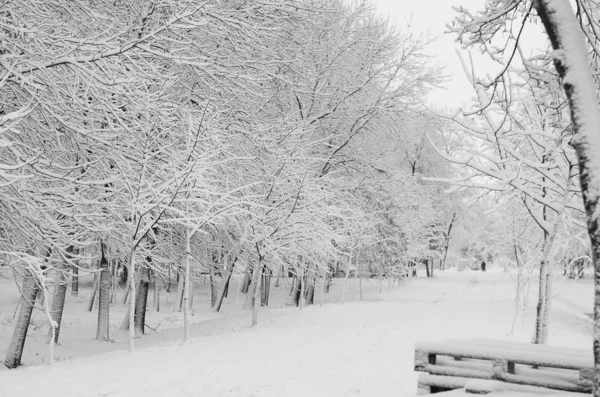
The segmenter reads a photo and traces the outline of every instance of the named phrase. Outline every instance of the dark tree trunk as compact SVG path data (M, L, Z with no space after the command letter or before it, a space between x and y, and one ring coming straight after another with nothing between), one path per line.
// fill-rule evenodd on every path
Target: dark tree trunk
M72 277L71 286L71 295L73 296L77 296L78 294L79 278L78 273L79 275L79 269L77 266L73 265L74 266L71 266Z
M425 265L426 271L426 275L427 277L431 277L431 275L429 267L429 261L427 260L426 259L424 263Z
M289 306L294 306L298 307L300 303L301 293L301 281L300 277L294 277L292 284L292 288L289 300L287 304Z
M137 289L136 293L136 297L134 317L134 329L136 335L141 335L145 333L145 320L148 294L149 290L149 269L147 265L143 264L140 271L140 282Z
M249 270L247 267L245 274L244 272L244 279L243 279L241 292L245 294L247 293L251 284L253 275L253 269L252 266Z
M88 305L88 310L90 313L93 309L93 307L95 302L98 289L99 285L99 277L97 273L94 273L94 278L92 292Z
M59 334L61 327L61 323L66 295L67 287L67 281L62 269L59 269L57 284L55 288L52 301L51 312L51 318L55 321L57 325L54 331L54 343L58 343ZM51 340L52 337L52 327L50 327L48 336Z
M218 294L218 289L215 272L213 266L209 266L209 279L210 283L211 303L211 308L214 308L217 302Z
M246 289L247 295L243 307L245 309L252 310L254 307L254 303L256 288L260 288L259 285L261 280L261 276L260 271L257 271L253 265L253 270L251 273L251 281L249 285ZM262 265L262 258L259 257L258 262L258 269L261 269Z
M329 293L330 292L330 288L332 281L334 268L331 266L329 266L329 270L330 271L326 272L325 277L326 277L324 291L325 293Z
M263 267L262 275L261 292L261 306L268 306L270 290L271 273L270 269L267 269L264 265Z
M275 282L275 287L278 288L280 284L280 280L281 276L284 272L285 270L283 264L277 274L276 283Z
M235 267L235 263L236 259L233 259L227 267L224 282L223 288L220 295L217 300L217 302L214 308L215 311L218 312L220 311L224 298L228 296L227 295L229 288L230 281Z
M166 292L169 293L170 293L171 279L171 265L169 265L168 268L168 272L166 286Z
M100 270L98 292L99 296L98 313L98 318L96 340L109 341L109 311L111 292L111 277L109 265L105 255L105 246L103 242L101 242L101 247Z
M290 296L292 295L294 291L294 287L296 279L296 277L294 274L292 278L290 290L288 295Z
M310 304L310 305L314 304L315 286L316 282L316 278L314 277L310 277L309 281L308 279L306 298L306 305Z
M57 284L54 291L51 309L51 318L55 321L57 325L54 331L54 343L58 344L59 335L66 296L68 282L64 272L68 270L68 265L64 264L58 268L58 278L56 281ZM66 251L68 260L73 258L70 254L74 253L73 247L69 246ZM52 327L50 327L48 336L51 340L53 332Z
M22 354L33 309L39 289L36 278L29 270L25 270L25 272L22 286L19 315L15 327L10 344L8 348L4 362L5 366L10 369L18 367L21 363Z
M184 294L185 288L188 288L185 285L185 267L178 265L177 270L177 293L175 303L175 308L174 306L175 311L181 311L182 309Z

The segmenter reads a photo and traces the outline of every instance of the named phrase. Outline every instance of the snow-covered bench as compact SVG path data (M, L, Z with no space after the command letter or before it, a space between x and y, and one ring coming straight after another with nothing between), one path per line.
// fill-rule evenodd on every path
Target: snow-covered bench
M483 339L472 339L468 340L449 340L441 342L418 342L415 346L415 371L427 372L419 377L419 394L428 394L457 389L473 389L472 393L483 394L498 390L499 386L507 383L512 385L510 390L519 385L528 389L523 391L551 393L553 390L569 392L588 393L592 392L593 366L593 357L591 352L579 349Z

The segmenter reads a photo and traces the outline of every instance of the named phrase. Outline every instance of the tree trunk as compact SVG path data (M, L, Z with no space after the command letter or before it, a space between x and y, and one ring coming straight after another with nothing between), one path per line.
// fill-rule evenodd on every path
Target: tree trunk
M426 277L431 277L431 275L429 267L429 260L425 260L424 265L425 263L426 273Z
M79 269L77 266L73 265L71 267L72 274L71 291L71 295L73 296L77 296L78 294L79 279L78 272L79 274Z
M294 306L298 307L300 303L300 294L301 292L300 277L296 276L294 276L292 283L291 295L290 296L288 301L287 306Z
M214 267L211 265L209 265L209 279L210 283L211 303L211 308L214 308L216 304L218 295L218 289Z
M271 274L270 269L267 269L266 266L262 266L262 270L261 295L261 306L268 306L270 290L270 286Z
M316 278L314 277L310 277L307 288L306 304L313 305L314 303L315 288Z
M94 273L94 279L93 284L92 293L89 300L87 311L92 312L95 301L96 301L96 297L99 285L99 278L97 273Z
M214 310L219 313L224 299L227 295L231 278L235 267L235 259L233 259L230 264L226 264L226 273L222 290L217 300Z
M184 331L183 342L187 341L189 337L189 310L190 306L189 302L190 296L190 267L191 255L190 238L189 231L187 227L185 227L185 244L186 242L185 251L185 275L183 291L184 291L183 298Z
M109 262L111 275L111 285L110 304L113 304L115 301L116 293L118 289L118 266L119 262L115 259L113 259L113 260Z
M10 344L8 348L4 362L5 366L10 369L18 367L21 363L21 359L34 304L36 300L39 289L36 278L29 270L25 270L24 275L21 294L19 315L15 327Z
M560 210L557 216L552 229L547 237L544 241L540 266L539 286L538 301L536 313L536 321L533 339L533 343L540 344L547 344L548 328L550 312L551 288L551 282L552 270L550 261L550 255L555 238L562 222L562 217L569 199L568 187L570 178L572 174L572 167L568 174L563 199Z
M594 397L600 397L600 223L600 216L598 212L600 181L600 140L598 140L598 129L600 125L600 112L595 85L588 59L588 50L585 39L569 2L556 0L535 0L534 4L555 51L560 51L561 55L554 57L555 67L561 78L569 102L574 138L572 142L579 160L580 181L587 218L587 228L590 239L595 272L594 281L595 287L594 310L594 340L593 347L595 367L594 386Z
M142 336L145 332L145 320L148 294L149 290L149 269L147 265L143 265L140 270L140 280L136 294L136 299L134 313L134 330L136 336Z
M153 305L156 312L160 312L160 301L161 291L164 285L164 284L163 280L161 276L155 272L154 273L154 286Z
M320 298L320 307L322 307L324 298L325 282L325 278L327 274L326 271L321 278Z
M252 275L250 284L246 291L247 293L243 307L243 309L252 310L254 306L254 301L255 291L260 282L260 273L255 267L252 272ZM260 262L258 265L260 268L262 265ZM260 295L259 298L260 300Z
M335 270L331 267L330 266L328 273L327 271L325 275L326 279L324 290L325 293L329 293L330 291L330 287L332 282L333 276L333 270Z
M99 280L99 291L98 318L96 340L106 341L110 341L109 332L109 311L111 291L111 276L108 262L105 256L105 246L103 242L100 242L101 246L100 271Z
M440 263L440 270L443 271L445 270L445 265L449 249L449 245L451 233L454 222L456 218L456 212L453 213L453 214L447 230L444 236L444 251L443 256Z
M251 267L248 269L247 267L244 276L244 280L243 278L242 288L241 292L245 294L247 293L251 284L253 277L253 268Z
M56 279L57 284L55 287L52 301L51 312L51 318L55 321L57 325L53 332L53 326L50 326L48 334L50 340L54 334L54 343L57 344L61 327L61 323L66 295L67 289L67 280L64 273L66 267L58 268L57 281Z
M129 352L133 352L135 347L134 344L135 337L134 316L136 305L135 306L136 296L135 269L135 248L131 250L129 257L129 267L128 271L129 291L130 298L129 303L129 309L127 313L127 326L129 338L128 339L128 344Z
M193 309L194 295L195 287L195 283L193 279L191 279L191 274L190 272L189 289L189 303L190 315L193 315L194 311Z
M171 265L169 265L168 268L168 273L166 283L166 292L169 293L170 293L171 279Z
M300 304L298 306L301 311L303 309L305 301L305 277L303 274L300 278L299 276L300 284L299 303Z
M291 296L294 292L294 288L296 281L296 276L295 274L292 278L292 280L290 290L288 295Z
M177 293L174 308L175 311L181 311L182 309L184 295L185 283L185 266L178 264L177 271ZM185 258L184 261L185 264Z
M282 274L285 270L283 265L282 265L277 274L276 283L275 282L275 287L278 288L280 284L280 279Z
M259 304L261 292L261 277L257 276L258 277L253 277L253 282L257 279L253 290L251 287L247 296L248 298L252 293L252 318L251 327L257 326L258 320L258 316ZM261 275L263 268L263 263L262 258L259 253L258 267L255 271L256 275Z

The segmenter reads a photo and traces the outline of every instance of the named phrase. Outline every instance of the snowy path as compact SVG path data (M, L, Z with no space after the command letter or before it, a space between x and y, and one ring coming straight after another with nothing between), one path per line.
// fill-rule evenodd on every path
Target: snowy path
M350 396L359 395L383 397L414 396L416 389L416 374L412 373L413 345L416 340L458 337L489 337L528 341L532 327L531 318L512 335L508 335L513 314L512 299L512 285L507 275L499 273L449 273L434 279L418 279L403 287L388 291L370 301L310 307L301 312L292 308L262 312L258 329L233 332L230 325L228 332L196 338L190 345L180 346L172 344L138 350L135 354L116 352L59 363L53 368L37 367L0 372L0 396L196 396L253 396L258 397L307 396ZM584 347L590 344L591 338L578 327L558 317L551 330L551 343Z

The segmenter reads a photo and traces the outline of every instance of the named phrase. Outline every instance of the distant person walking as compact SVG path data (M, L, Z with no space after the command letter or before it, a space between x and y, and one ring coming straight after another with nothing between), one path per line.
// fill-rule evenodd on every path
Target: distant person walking
M485 261L482 261L481 266L481 271L484 272L486 271L486 265Z

